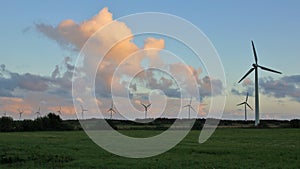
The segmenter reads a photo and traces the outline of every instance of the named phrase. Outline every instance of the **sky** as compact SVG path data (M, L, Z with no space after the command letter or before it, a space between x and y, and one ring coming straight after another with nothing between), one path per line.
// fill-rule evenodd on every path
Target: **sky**
M165 50L171 51L178 55L191 67L187 68L192 71L192 78L198 82L197 88L203 93L199 101L194 101L193 106L199 108L198 117L205 117L209 109L210 99L226 96L226 104L223 115L223 119L244 119L243 108L235 105L243 101L249 91L249 104L254 108L253 85L254 75L252 74L240 84L236 82L250 69L253 62L253 55L251 47L251 39L255 44L260 64L281 71L282 75L260 71L259 81L261 118L266 119L291 119L300 118L300 79L299 64L300 42L299 1L291 0L239 1L235 0L217 1L202 1L176 2L168 0L162 2L157 0L151 1L138 1L133 3L114 1L98 1L74 2L70 0L54 1L2 1L0 13L1 25L0 58L0 112L5 112L16 119L20 118L17 109L25 110L22 118L36 118L34 112L40 107L43 112L57 111L61 105L64 119L76 117L72 99L72 74L78 53L89 36L105 24L120 17L136 13L151 12L168 13L183 18L196 26L206 35L217 50L225 71L226 82L222 82L214 77L209 77L203 63L194 61L194 57L180 44L165 37L154 35L135 36L121 44L119 50L112 51L106 61L113 68L101 72L96 80L97 101L103 110L108 109L111 103L109 86L112 82L119 93L128 92L134 97L132 103L139 113L125 112L130 117L143 117L142 109L138 104L141 100L147 102L149 91L157 89L161 89L170 98L169 109L161 113L153 106L151 117L156 117L160 115L173 117L171 112L176 108L181 109L178 105L179 90L172 78L166 74L153 71L140 73L132 83L130 90L124 88L127 75L144 67L148 59L149 64L160 62L169 65L171 72L184 76L183 82L190 81L189 72L179 71L186 68L175 61L168 61ZM138 54L127 61L135 66L123 67L125 73L114 82L110 81L115 66L137 49L156 48L158 52L148 53L148 57ZM131 28L118 22L113 28L112 32L99 39L106 45L117 40L114 34L114 30L122 36L131 34ZM97 117L97 112L89 110L86 116ZM248 119L254 119L254 111L248 111ZM211 96L210 85L214 85L215 95ZM84 64L93 63L93 58L84 60ZM143 79L145 73L148 77L147 84ZM85 100L76 99L84 105ZM184 85L188 90L192 86ZM184 99L188 104L189 98ZM122 115L115 115L117 119Z

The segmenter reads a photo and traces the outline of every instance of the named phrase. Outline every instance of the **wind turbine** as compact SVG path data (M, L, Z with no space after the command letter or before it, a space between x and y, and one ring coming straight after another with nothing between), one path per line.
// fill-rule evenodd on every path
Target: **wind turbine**
M238 83L239 83L243 80L251 73L255 70L255 126L256 126L260 123L259 118L259 100L258 83L258 68L261 68L263 70L275 73L281 74L281 72L274 70L271 69L263 66L258 65L258 60L257 55L253 41L251 41L252 45L253 52L255 61L256 62L252 64L252 68L242 77Z
M60 115L62 115L61 108L61 106L59 106L59 110L57 110L57 113Z
M244 105L245 109L245 121L247 121L247 106L252 110L253 110L251 106L249 105L247 101L248 101L248 92L246 98L245 102L243 102L239 104L237 104L237 106Z
M82 105L80 105L81 107L82 112L81 110L82 116L82 120L83 118L84 112L89 111L86 109L84 109Z
M37 118L41 116L40 110L40 106L39 105L38 110L35 114L37 115Z
M19 115L19 119L20 121L23 113L24 113L23 109L18 109Z
M115 109L114 111L113 101L111 105L111 107L106 111L109 112L110 112L110 119L112 119L112 113L116 113Z
M190 112L191 108L195 113L197 111L192 107L191 102L192 104L192 98L191 96L189 104L184 106L183 107L183 108L188 107L189 110L188 119L190 119Z
M152 105L150 104L146 105L142 103L139 103L144 107L145 111L145 119L147 118L147 114L148 108Z

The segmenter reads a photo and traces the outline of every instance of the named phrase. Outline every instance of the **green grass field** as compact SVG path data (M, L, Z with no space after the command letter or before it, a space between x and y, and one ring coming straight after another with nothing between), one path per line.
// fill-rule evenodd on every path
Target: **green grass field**
M0 168L39 168L121 168L219 168L282 168L300 168L300 129L218 129L210 139L204 145L197 142L200 131L192 131L182 142L172 149L165 153L154 157L142 159L132 159L120 157L109 153L99 147L91 141L83 131L55 132L38 132L0 133ZM127 135L141 137L146 137L149 135L154 135L161 131L136 131L121 131Z

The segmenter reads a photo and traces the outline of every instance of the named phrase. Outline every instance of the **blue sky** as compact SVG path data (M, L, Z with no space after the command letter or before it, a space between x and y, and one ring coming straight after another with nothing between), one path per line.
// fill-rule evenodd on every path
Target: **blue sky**
M37 74L43 76L50 76L56 65L61 64L66 56L71 56L75 61L76 53L62 48L54 41L48 38L43 34L35 29L35 24L42 23L55 26L67 19L71 19L78 23L89 19L98 13L102 8L107 7L112 14L114 19L131 14L143 12L160 12L173 14L183 18L194 24L206 34L216 48L224 65L227 81L227 87L226 92L230 101L226 101L231 105L225 111L238 111L233 105L243 99L243 96L232 94L231 89L236 88L240 90L245 90L244 88L235 86L237 82L251 66L253 59L250 40L254 40L258 54L259 59L259 63L283 72L283 75L275 75L267 73L261 73L259 77L272 77L276 80L285 77L295 75L299 75L300 31L299 12L300 2L296 0L280 1L281 0L249 1L228 0L224 1L191 1L187 2L161 1L156 0L152 1L138 1L129 3L124 1L97 1L75 2L70 0L56 1L2 1L0 13L1 24L0 31L2 32L0 44L1 60L0 64L5 64L7 69L12 72ZM270 98L274 101L285 102L285 109L290 113L289 117L285 117L280 115L270 115L272 118L299 118L299 113L295 112L300 105L296 96L286 96L278 98L275 92L266 89L265 95L261 98ZM274 105L265 104L265 111L269 112ZM297 93L299 89L298 82L290 85L295 85ZM242 116L229 116L227 117L242 118ZM253 75L249 77L253 80Z

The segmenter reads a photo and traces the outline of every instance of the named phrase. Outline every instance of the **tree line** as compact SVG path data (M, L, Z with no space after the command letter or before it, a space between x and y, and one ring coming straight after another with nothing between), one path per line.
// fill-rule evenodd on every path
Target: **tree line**
M12 117L4 116L0 118L0 132L7 132L30 131L56 131L79 130L83 130L78 120L62 120L59 115L54 113L50 113L46 115L33 120L27 119L20 121L14 121ZM107 120L110 126L117 130L166 130L173 124L176 119L158 118L159 119L154 119L149 123L139 123L146 119L136 119L135 121L123 120ZM257 127L254 127L254 121L230 120L220 120L219 125L221 127L229 127L236 126L248 128L250 127L259 128L300 128L300 120L298 119L288 121L286 120L261 120L261 124ZM87 119L86 122L88 122L89 126L88 128L93 128L95 125L95 129L99 129L99 124L101 130L100 119ZM192 129L197 130L201 130L206 120L204 119L196 119ZM187 119L181 119L183 121Z
M50 113L45 116L41 117L40 117L34 120L27 119L20 121L14 121L12 117L4 116L0 118L0 131L3 132L22 131L58 131L67 130L71 130L75 129L69 124L64 122L60 117L60 116L53 113Z

